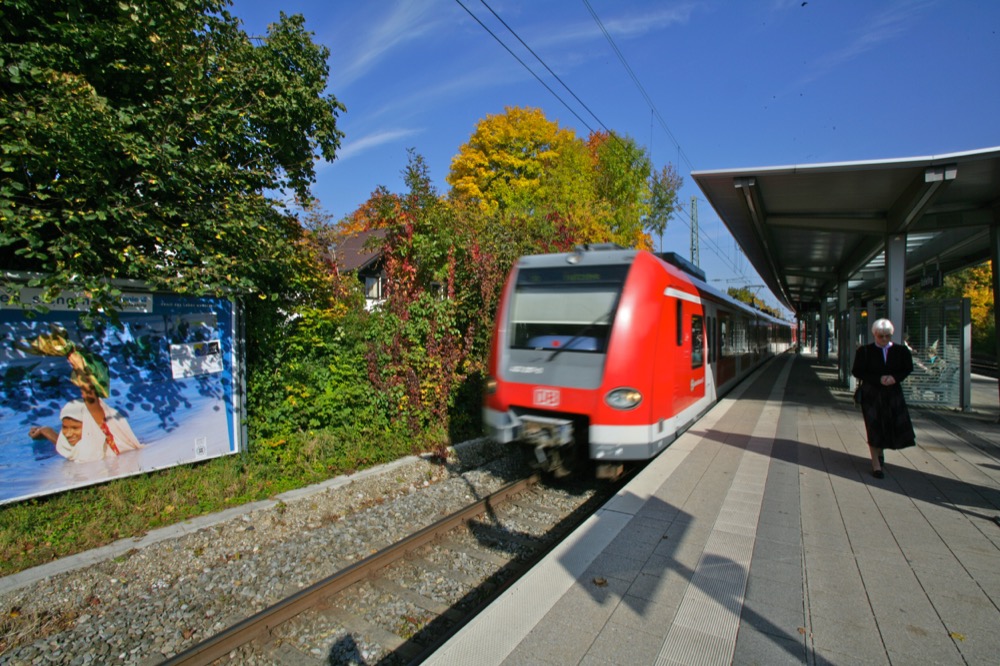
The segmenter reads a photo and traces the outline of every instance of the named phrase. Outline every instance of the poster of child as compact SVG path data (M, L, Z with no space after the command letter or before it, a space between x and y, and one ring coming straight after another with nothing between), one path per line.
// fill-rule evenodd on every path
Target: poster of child
M235 305L230 299L149 294L137 299L143 307L121 313L113 320L86 316L73 305L50 307L49 312L28 315L0 299L0 504L238 452L242 427L236 400L241 391L235 386L237 350Z
M68 402L60 412L61 430L58 434L49 426L33 426L28 433L34 439L45 438L55 444L57 452L69 461L84 462L101 460L110 455L116 455L142 447L125 417L103 400L110 396L110 376L107 364L101 358L70 341L66 330L54 325L49 333L40 335L20 349L30 354L65 358L71 367L69 381L80 390L81 399Z

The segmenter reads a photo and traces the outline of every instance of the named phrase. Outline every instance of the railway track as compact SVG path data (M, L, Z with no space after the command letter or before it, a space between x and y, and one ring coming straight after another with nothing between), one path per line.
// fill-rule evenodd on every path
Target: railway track
M1000 373L998 373L998 365L996 361L992 359L981 358L971 358L971 369L972 373L981 375L992 378L997 378Z
M327 664L331 663L382 664L418 663L532 566L615 492L620 485L579 480L549 487L533 476L521 479L244 620L165 661L164 665L210 664L220 660L244 664Z

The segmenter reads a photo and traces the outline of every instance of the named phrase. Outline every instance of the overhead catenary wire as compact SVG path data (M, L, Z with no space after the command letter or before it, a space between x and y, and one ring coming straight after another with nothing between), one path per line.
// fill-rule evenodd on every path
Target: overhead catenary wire
M545 69L587 112L608 135L620 145L625 146L624 141L614 132L607 127L603 122L520 36L485 0L480 0L481 4L498 20ZM537 80L586 127L590 133L594 133L594 129L563 99L547 84L543 81L540 76L509 48L499 36L488 27L459 0L455 0L461 7L502 46Z
M592 17L650 109L652 115L673 143L677 151L678 157L693 172L694 167L676 138L666 123L656 106L632 68L588 0L582 0ZM743 270L730 260L714 240L702 233L699 228L699 239L704 238L716 256L726 264L728 268L743 279L750 280ZM682 221L690 231L693 223L689 212L682 207L677 210L688 219Z
M693 172L694 167L641 83L607 30L587 0L582 0L651 110L652 116L667 135L676 148L678 157ZM503 26L544 68L572 97L609 136L621 141L615 132L611 131L589 107L547 64L507 22L484 0L479 1ZM595 130L574 108L549 85L488 26L460 0L456 0L457 4L475 21L576 118L592 134ZM719 258L727 268L747 282L752 280L745 273L712 238L699 229L699 238L703 239L709 250ZM678 218L690 232L692 224L688 211L683 207L678 207Z
M628 63L612 37L595 11L587 0L581 0L588 10L607 40L614 52L641 94L662 128L677 148L678 154L690 170L694 170L693 166L681 147L679 142L670 130L655 104Z
M540 83L582 123L591 133L595 130L564 100L532 69L486 25L460 0L454 0L485 30Z
M749 282L753 279L747 275L741 267L737 266L736 262L730 259L725 250L719 246L717 242L703 231L699 228L699 239L707 244L709 250L713 252L726 266L731 271L745 281ZM681 205L677 211L679 214L677 219L686 226L688 232L690 232L692 224L689 211Z
M485 0L479 0L483 5L528 51L569 93L609 135L613 133L608 128L597 116L573 91L544 61L518 34L515 30L508 25L492 8Z
M609 136L622 143L621 138L607 126L589 107L547 64L493 8L484 0L479 1L504 27L586 111ZM455 0L459 5L540 83L593 134L593 128L529 66L492 30L460 0ZM689 168L693 168L680 146L646 93L597 16L587 3L593 16L644 96L652 111L678 150L678 155L682 157Z

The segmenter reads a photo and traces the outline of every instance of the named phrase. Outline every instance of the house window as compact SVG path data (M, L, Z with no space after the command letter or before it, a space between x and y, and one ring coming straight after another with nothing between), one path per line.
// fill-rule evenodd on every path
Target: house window
M383 285L382 276L365 277L365 295L367 300L383 300Z

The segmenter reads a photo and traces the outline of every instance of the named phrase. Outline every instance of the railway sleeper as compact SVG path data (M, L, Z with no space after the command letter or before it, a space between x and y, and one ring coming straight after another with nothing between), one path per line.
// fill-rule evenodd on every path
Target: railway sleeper
M499 567L505 566L514 559L509 555L497 553L495 550L476 546L449 544L448 549L453 552L463 554L483 562Z
M261 650L269 663L279 666L324 666L329 663L327 659L321 659L300 650L288 642L280 641L262 642Z
M338 609L330 615L330 619L346 629L348 633L361 636L377 645L385 652L395 654L409 660L416 658L423 650L411 641L355 613L342 609Z
M447 604L430 598L412 589L406 587L390 579L384 577L372 582L376 587L386 594L402 598L414 605L452 621L458 621L464 619L464 614L457 611Z
M480 584L481 580L478 576L467 573L457 568L453 568L445 571L440 563L435 562L423 556L415 556L412 561L412 565L417 569L426 572L438 572L442 575L447 575L448 578L469 588L474 588Z

